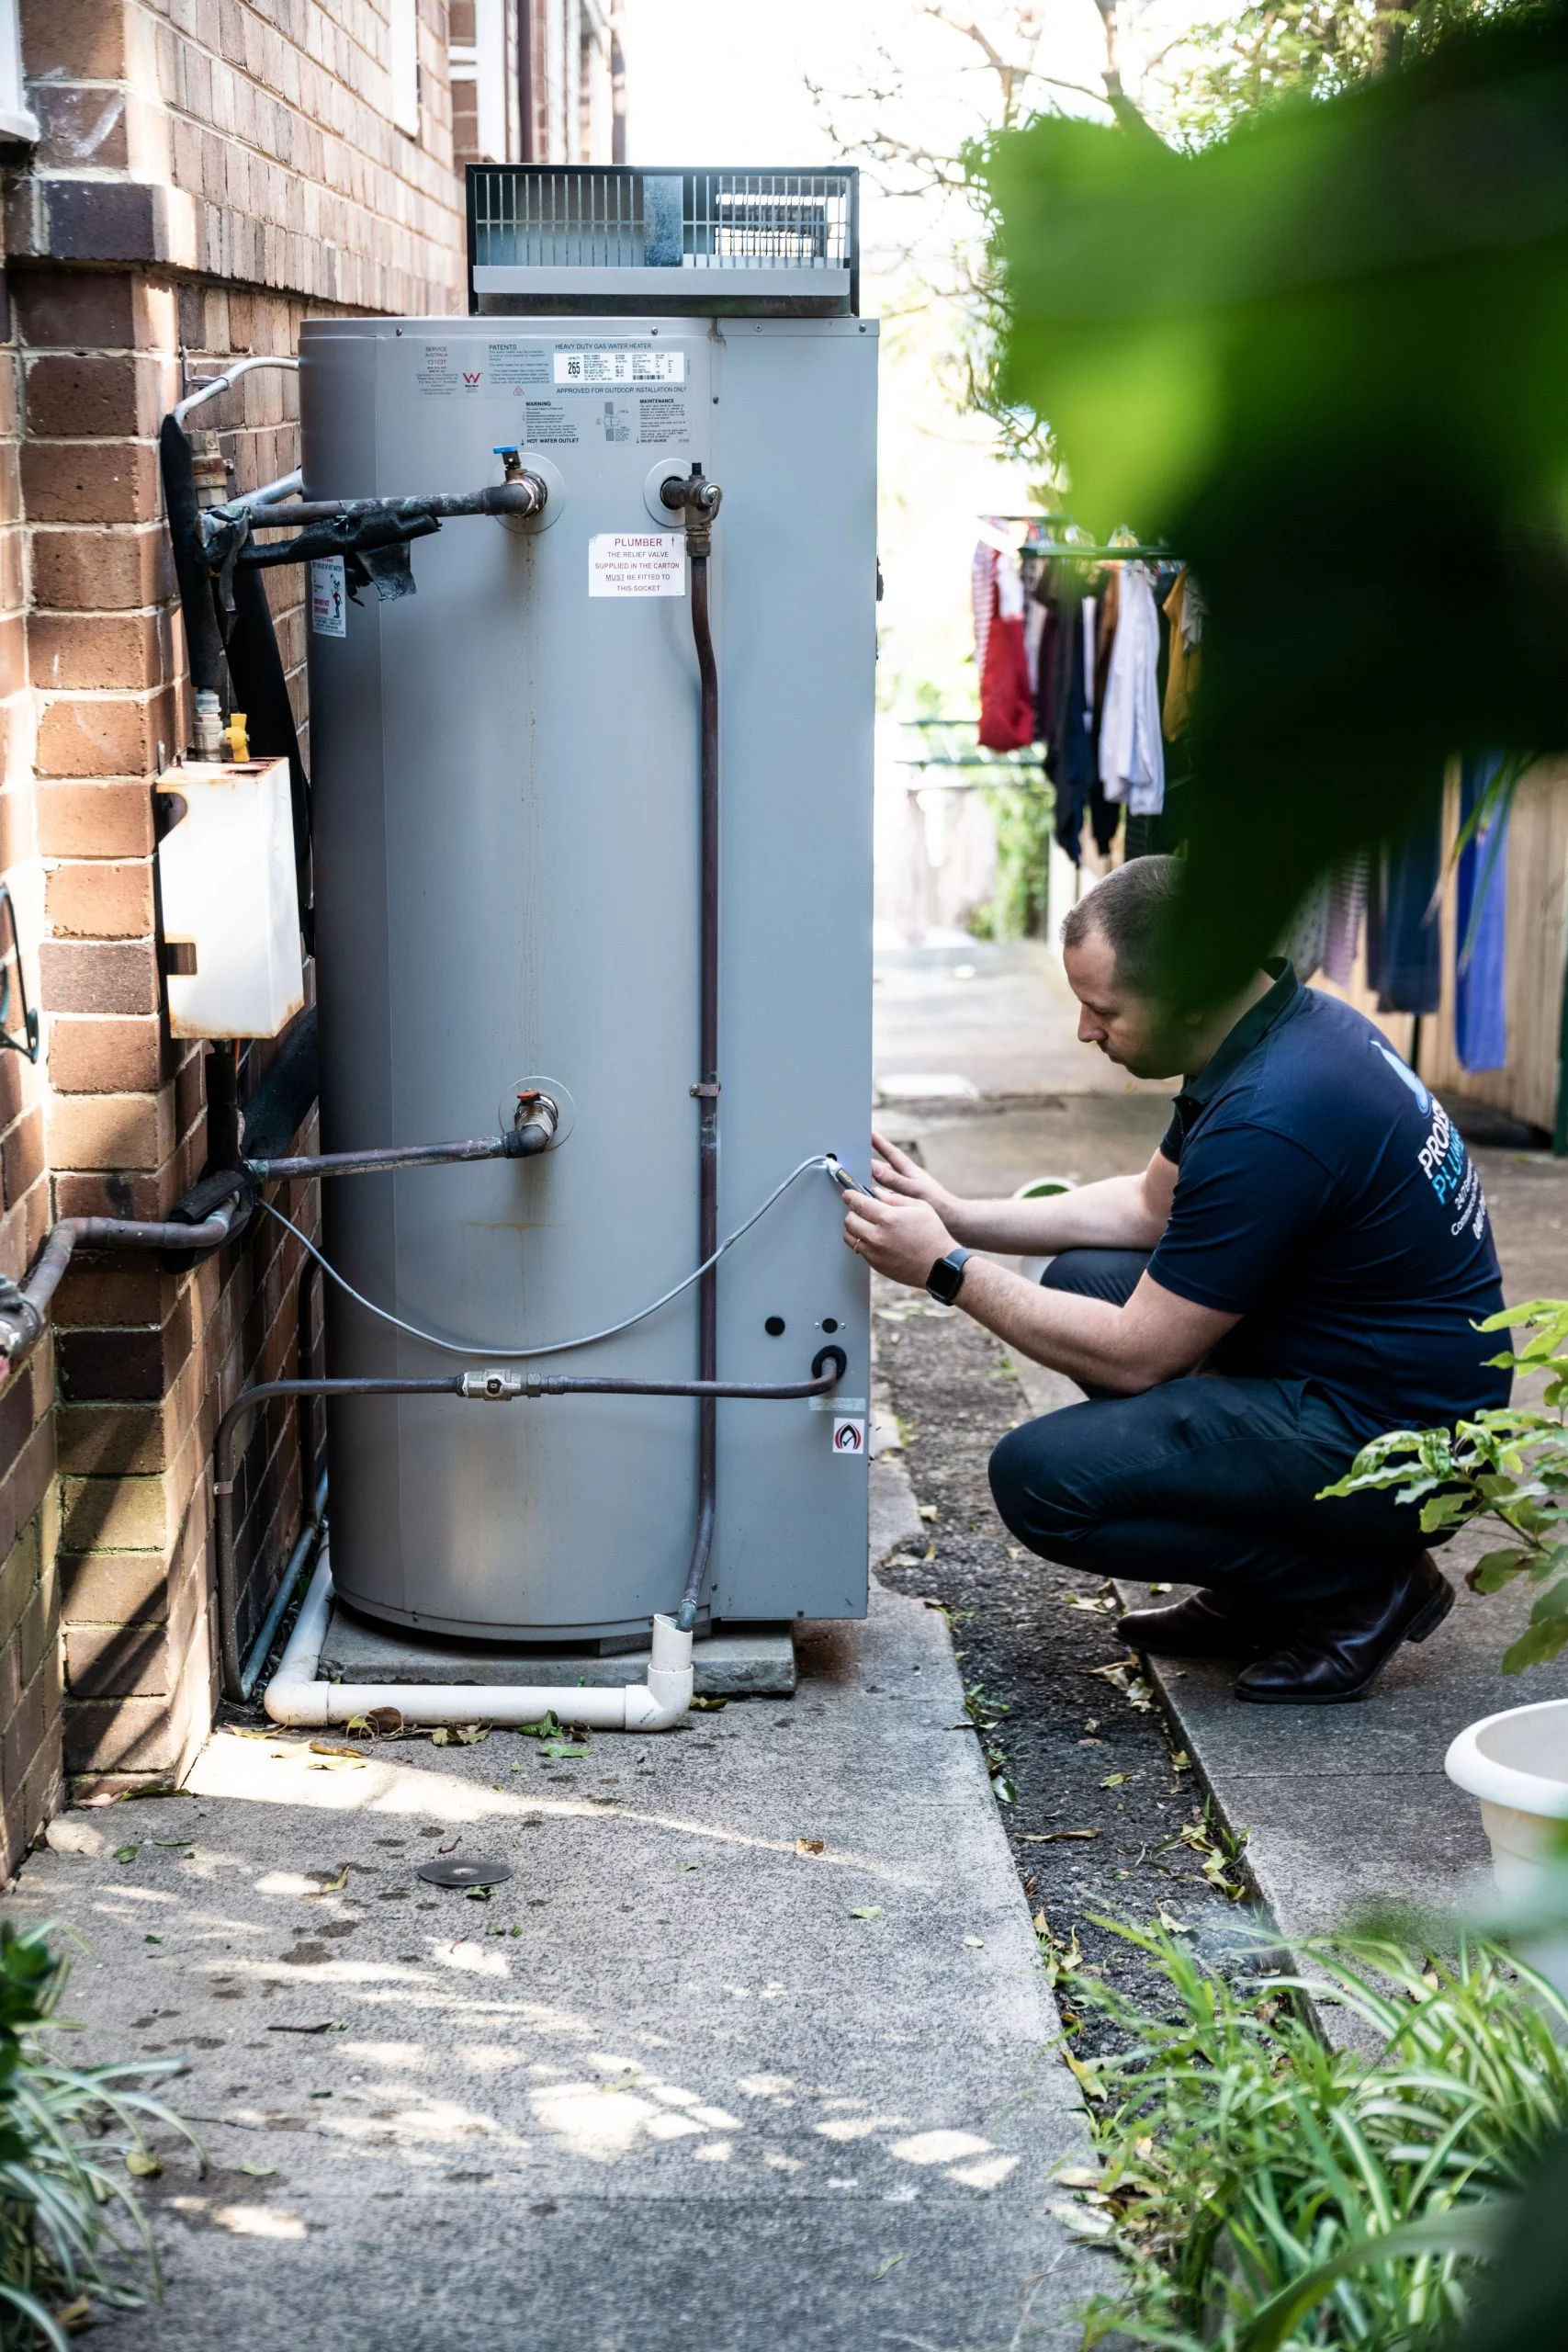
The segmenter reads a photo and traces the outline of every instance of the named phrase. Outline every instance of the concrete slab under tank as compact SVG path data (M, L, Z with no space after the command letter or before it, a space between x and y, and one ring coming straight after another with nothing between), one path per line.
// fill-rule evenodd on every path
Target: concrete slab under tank
M527 1645L474 1645L405 1633L334 1605L321 1658L320 1679L357 1683L462 1684L466 1681L570 1688L629 1683L645 1678L649 1660L648 1646L615 1649L612 1654ZM699 1638L694 1645L694 1689L697 1696L792 1696L797 1684L793 1634L788 1624L753 1623Z

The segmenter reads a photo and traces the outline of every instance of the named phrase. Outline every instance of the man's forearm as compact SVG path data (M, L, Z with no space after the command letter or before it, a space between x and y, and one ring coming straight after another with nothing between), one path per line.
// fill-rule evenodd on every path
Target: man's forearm
M955 1203L945 1219L955 1238L965 1247L1026 1256L1051 1255L1074 1247L1154 1249L1164 1227L1148 1207L1143 1176L1131 1174L1102 1180L1077 1190L1040 1199L971 1200Z
M1030 1358L1084 1385L1131 1395L1156 1385L1167 1373L1140 1361L1135 1334L1124 1308L1095 1298L1044 1289L987 1260L972 1259L966 1265L958 1304L976 1321Z

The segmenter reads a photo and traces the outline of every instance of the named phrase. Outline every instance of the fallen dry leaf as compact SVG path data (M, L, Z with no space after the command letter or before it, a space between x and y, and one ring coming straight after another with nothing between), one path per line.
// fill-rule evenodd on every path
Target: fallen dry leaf
M935 1521L938 1517L938 1507L933 1504L926 1504L918 1506L919 1515L924 1521Z
M1063 1829L1044 1833L1025 1833L1021 1836L1020 1842L1030 1843L1045 1843L1076 1840L1093 1840L1100 1834L1097 1827Z
M94 2319L89 2296L83 2294L55 2310L53 2315L56 2324L71 2333L91 2324Z
M984 1949L983 1939L976 1936L971 1935L965 1935L963 1939L963 1943L966 1948L976 1949Z
M826 1840L819 1838L810 1838L800 1837L795 1842L795 1849L796 1853L805 1856L819 1855L826 1851Z
M862 1920L869 1920L878 1918L885 1915L882 1905L866 1905L852 1909L848 1915L852 1918Z
M342 1891L347 1886L349 1874L348 1864L340 1867L335 1876L321 1879L316 1890L318 1894L334 1894Z
M244 2161L239 2168L248 2176L260 2178L276 2176L278 2167L273 2165L253 2161Z
M1158 1908L1157 1917L1160 1927L1169 1933L1179 1935L1189 1935L1195 1932L1192 1927L1177 1919L1162 1904Z
M1111 1789L1124 1784L1130 1777L1129 1773L1119 1771L1111 1774L1102 1780L1099 1785L1103 1789Z
M691 1712L700 1713L723 1711L728 1704L728 1697L694 1696L688 1704Z
M149 2149L131 2149L127 2152L124 2158L125 2167L135 2178L149 2178L158 2177L162 2171L161 2160Z
M1099 2187L1100 2176L1096 2168L1082 2165L1069 2164L1061 2167L1052 2177L1064 2186L1087 2188Z

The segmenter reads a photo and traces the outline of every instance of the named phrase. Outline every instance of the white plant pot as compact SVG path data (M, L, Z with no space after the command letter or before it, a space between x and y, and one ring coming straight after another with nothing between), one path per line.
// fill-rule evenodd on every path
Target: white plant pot
M1529 1897L1541 1892L1553 1871L1562 1876L1562 1824L1568 1823L1568 1698L1501 1711L1466 1728L1450 1743L1444 1767L1450 1780L1479 1800L1498 1889L1506 1895ZM1531 1945L1529 1958L1559 1988L1568 1992L1568 1939L1559 1935Z

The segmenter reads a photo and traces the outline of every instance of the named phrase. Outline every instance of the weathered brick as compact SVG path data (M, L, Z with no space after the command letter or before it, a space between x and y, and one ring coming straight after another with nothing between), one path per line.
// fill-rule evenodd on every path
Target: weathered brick
M169 1608L169 1563L162 1554L122 1552L79 1556L64 1551L60 1555L62 1620L68 1624L164 1622Z
M0 1476L6 1474L17 1458L36 1426L40 1404L47 1408L49 1398L35 1396L31 1364L26 1364L12 1375L0 1394Z
M59 1404L55 1409L58 1464L62 1472L98 1476L157 1473L167 1467L183 1433L179 1424L179 1390L175 1387L152 1405Z
M148 279L120 270L97 272L78 268L52 270L43 266L18 273L14 294L20 341L34 349L72 347L83 352L147 346L161 338L167 344L173 323L167 300L157 299ZM83 94L105 108L116 94L101 91Z
M0 1182L6 1208L13 1206L42 1173L45 1166L44 1122L41 1109L35 1107L11 1126L0 1139Z
M27 622L20 612L0 616L0 697L8 697L24 691L29 684Z
M39 789L39 848L45 856L123 858L149 854L154 844L152 788L143 783L43 783Z
M28 516L35 523L88 523L103 525L153 522L159 513L161 493L155 452L149 444L124 440L86 441L26 441L20 452L21 481Z
M148 1220L164 1217L186 1186L185 1159L178 1152L157 1171L145 1173L130 1170L106 1172L63 1170L53 1178L54 1205L58 1216L103 1216Z
M62 1481L62 1542L73 1554L131 1549L163 1552L168 1541L171 1499L164 1476L105 1477L67 1477Z
M157 1170L171 1152L175 1142L172 1096L167 1089L156 1093L59 1097L49 1104L47 1123L49 1161L57 1169Z
M150 864L85 861L60 865L49 874L46 888L46 914L54 933L96 939L150 937L153 928L152 871Z
M40 608L73 610L117 610L145 607L169 596L173 588L173 571L165 531L159 526L104 530L68 526L44 526L34 531L32 544L35 600Z
M33 84L29 97L42 134L35 156L45 167L128 169L130 161L126 92L99 88L59 87L41 81Z
M40 1545L39 1526L35 1519L27 1524L13 1543L0 1569L0 1640L9 1645L20 1623L24 1612L40 1580Z
M24 65L28 75L113 81L124 74L127 64L124 0L22 0L21 19Z
M148 1092L158 1089L168 1075L161 1024L154 1016L135 1017L57 1017L51 1022L48 1058L50 1082L56 1091L74 1093Z
M31 685L48 695L73 689L142 692L162 683L171 666L166 614L160 608L140 614L89 615L34 614L28 627L28 650Z
M160 372L156 362L127 352L45 354L31 360L27 368L25 394L28 433L46 438L146 437L155 435L159 421Z
M19 1791L42 1746L46 1735L47 1718L41 1678L36 1673L24 1691L0 1739L0 1771L6 1789Z
M67 1628L64 1636L66 1686L73 1697L163 1696L172 1692L182 1659L171 1628L130 1623Z
M173 703L162 695L62 695L48 701L39 720L36 758L40 775L68 778L135 775L152 768L157 761L160 741L166 755L174 739Z
M0 790L0 872L7 871L34 854L36 842L34 794L29 790L19 786ZM0 710L0 735L5 732L4 713Z
M37 1513L52 1479L54 1469L52 1418L47 1415L35 1425L32 1434L0 1483L0 1544L7 1554L20 1532Z
M109 1701L80 1700L67 1707L64 1723L64 1763L68 1773L86 1775L118 1771L166 1772L183 1759L184 1730L163 1698L132 1698Z
M191 1339L191 1308L188 1289L181 1294L173 1312L160 1328L122 1330L66 1330L57 1334L56 1357L62 1395L71 1401L156 1401L162 1397L188 1355Z
M107 944L45 941L39 947L39 965L44 1003L51 1012L120 1014L145 1014L156 1012L160 1003L161 987L155 949L152 944Z

